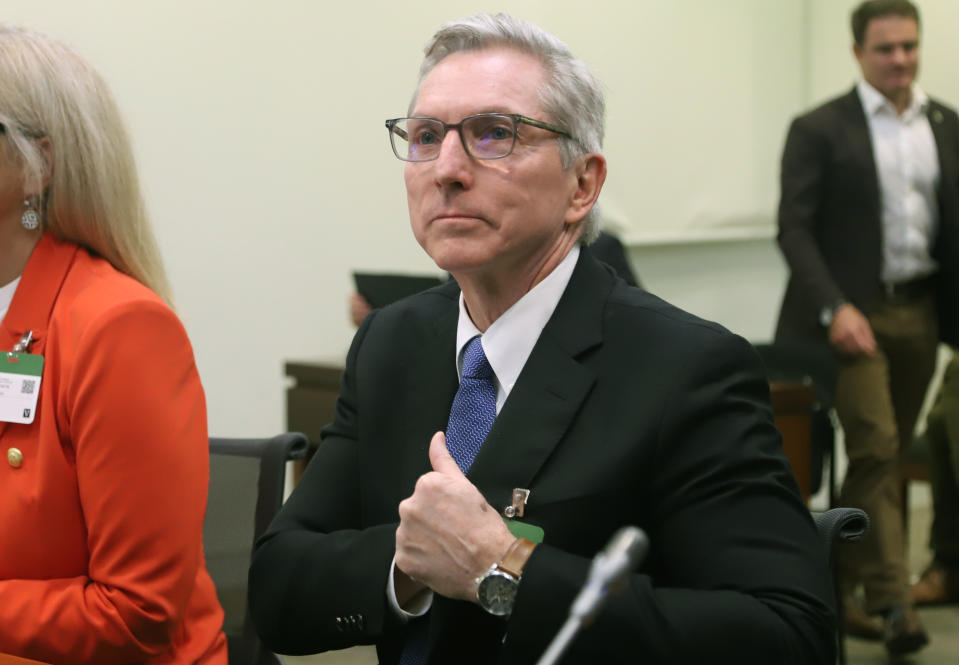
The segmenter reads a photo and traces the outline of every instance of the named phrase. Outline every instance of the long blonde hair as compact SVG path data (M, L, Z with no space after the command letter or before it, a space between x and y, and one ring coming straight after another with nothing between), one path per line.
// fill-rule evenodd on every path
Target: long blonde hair
M38 32L0 22L0 121L7 130L0 136L22 167L24 186L29 191L40 191L41 226L60 238L86 247L170 302L169 286L143 201L130 142L114 100L102 78L86 60L69 47ZM52 146L52 171L48 166L40 142L45 137ZM49 178L48 187L41 186Z

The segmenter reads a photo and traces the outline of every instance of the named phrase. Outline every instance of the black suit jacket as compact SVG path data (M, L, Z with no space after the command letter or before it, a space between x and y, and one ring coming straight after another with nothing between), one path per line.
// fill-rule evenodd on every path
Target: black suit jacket
M779 243L791 271L777 326L776 338L825 344L826 332L819 322L820 310L841 300L851 302L868 316L881 297L882 229L880 187L867 120L856 88L793 120L782 156ZM938 232L933 245L933 258L939 263L936 282L940 337L953 345L959 342L959 144L959 119L953 110L932 99L927 112L937 147L940 168Z
M597 237L589 246L590 252L598 259L613 268L615 273L625 281L629 286L641 287L640 282L633 271L625 248L617 236L607 231L600 231Z
M531 488L525 521L544 527L545 539L528 561L510 621L491 617L474 604L436 596L430 614L430 663L534 663L560 627L596 553L623 524L639 525L652 542L650 555L628 585L573 644L566 662L794 664L833 663L834 623L828 568L809 514L800 499L772 419L767 384L757 358L746 341L625 284L584 250L560 303L544 329L468 475L497 510L509 504L513 487ZM386 594L399 502L411 494L417 477L429 470L428 443L434 431L445 429L457 382L454 358L459 288L449 283L373 313L359 329L349 353L335 419L297 488L255 550L249 586L252 615L266 645L281 653L300 654L376 642L381 663L396 663L407 630L387 605Z

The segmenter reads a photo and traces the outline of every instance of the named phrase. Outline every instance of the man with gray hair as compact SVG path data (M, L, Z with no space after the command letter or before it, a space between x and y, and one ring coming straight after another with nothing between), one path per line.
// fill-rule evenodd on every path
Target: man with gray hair
M595 232L596 202L607 173L602 152L604 100L597 80L563 43L534 25L503 15L479 15L444 25L430 43L408 116L386 121L393 154L404 162L411 226L421 247L457 280L373 312L362 322L349 352L335 416L301 482L256 548L250 575L251 614L267 647L294 655L375 642L381 663L534 663L560 628L598 550L624 525L638 525L650 536L651 554L594 622L573 642L567 662L735 663L832 663L834 656L834 614L826 558L781 450L761 365L746 341L625 284L592 256L586 242Z

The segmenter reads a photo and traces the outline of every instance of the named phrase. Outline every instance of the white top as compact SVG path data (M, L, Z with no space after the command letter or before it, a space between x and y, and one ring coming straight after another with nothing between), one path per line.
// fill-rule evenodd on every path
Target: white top
M462 292L459 301L459 314L455 360L458 375L461 379L462 353L469 340L480 334L484 352L493 370L497 393L496 414L500 412L542 331L555 309L568 284L580 253L579 245L576 245L555 269L492 323L485 333L480 333L468 314ZM395 556L391 566L387 587L389 602L395 613L405 621L425 614L432 605L433 592L427 589L409 601L406 609L400 608L395 595L394 578Z
M891 101L865 81L860 81L857 89L868 122L880 186L882 229L882 257L881 280L886 283L898 283L926 276L936 271L938 266L931 256L931 247L938 223L937 189L940 177L938 155L932 130L926 113L930 98L916 85L912 85L911 102L900 116Z
M21 277L19 276L13 280L0 288L0 323L1 325L9 308L16 290L20 281Z

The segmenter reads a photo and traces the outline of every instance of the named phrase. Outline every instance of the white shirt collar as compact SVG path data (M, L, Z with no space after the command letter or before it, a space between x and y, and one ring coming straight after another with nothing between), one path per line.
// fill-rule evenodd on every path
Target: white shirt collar
M868 82L863 79L857 85L857 89L862 105L867 117L877 114L883 109L891 111L894 115L898 114L892 102ZM914 82L911 87L911 100L909 106L905 109L903 116L909 118L926 112L929 102L928 95Z
M485 333L480 333L468 315L462 293L459 300L459 314L456 345L456 364L458 376L461 371L461 361L462 351L470 339L481 334L484 352L496 376L497 384L497 413L514 385L542 331L556 307L569 282L580 253L579 245L576 245L556 268L490 325Z
M14 280L0 288L0 322L1 324L12 302L13 297L21 278L20 276L14 279Z

